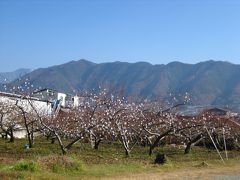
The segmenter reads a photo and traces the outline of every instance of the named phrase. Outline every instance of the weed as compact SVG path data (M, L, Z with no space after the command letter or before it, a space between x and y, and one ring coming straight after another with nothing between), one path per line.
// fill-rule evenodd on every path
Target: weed
M29 171L34 172L38 170L39 169L37 164L35 162L31 161L22 160L18 162L13 166L13 170L22 171Z
M64 173L73 172L71 173L77 172L81 172L83 169L83 165L81 162L66 156L58 155L48 155L50 156L46 156L41 158L40 157L38 161L41 167L44 169L49 171L49 170L55 173Z

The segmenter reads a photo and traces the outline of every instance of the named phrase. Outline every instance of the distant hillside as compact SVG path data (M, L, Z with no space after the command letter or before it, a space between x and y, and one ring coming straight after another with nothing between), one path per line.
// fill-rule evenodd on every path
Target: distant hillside
M26 69L22 68L15 71L11 72L0 72L0 83L8 83L13 81L16 80L16 79L21 77L30 72L30 69Z
M120 62L104 63L98 64L83 60L79 60L56 66L38 69L24 76L24 78L30 78L30 83L37 87L43 87L53 88L62 91L69 92L93 89L98 87L99 84L103 83L108 83L112 85L121 86L125 88L127 95L138 95L146 97L155 97L168 98L170 93L177 96L186 92L190 93L191 97L191 103L197 105L215 104L220 105L236 105L240 104L240 65L237 65L226 62L218 61L208 61L195 64L186 64L178 62L173 62L166 65L154 65L144 62L132 63ZM20 85L25 82L21 80L16 80L15 83Z

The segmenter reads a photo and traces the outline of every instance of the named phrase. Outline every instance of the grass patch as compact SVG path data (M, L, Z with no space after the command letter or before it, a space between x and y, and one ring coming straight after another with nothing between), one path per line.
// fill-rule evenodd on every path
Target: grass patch
M12 169L15 170L20 171L24 171L37 172L35 171L39 170L38 164L32 161L30 161L22 160L18 162L14 165Z
M154 173L159 172L161 173L175 170L188 169L198 169L227 166L230 167L240 163L240 151L228 151L229 160L226 160L226 166L221 162L218 155L215 150L211 150L199 147L193 147L191 153L187 155L184 155L184 150L167 146L156 148L153 155L149 157L148 153L149 147L136 146L132 151L130 157L126 158L124 154L124 150L122 144L118 142L110 143L112 144L103 143L99 145L99 150L92 149L90 145L86 143L76 143L68 153L64 157L60 154L61 152L57 143L53 144L45 138L36 138L35 141L34 147L28 150L24 150L24 144L26 144L26 139L18 139L13 143L9 143L0 138L0 179L5 179L9 174L10 179L15 179L19 178L28 179L83 179L100 178L116 176L121 176L125 174L143 173L147 172ZM157 153L166 154L167 158L167 163L163 165L155 165L154 160ZM200 164L205 161L210 167L205 167L205 164ZM221 152L223 156L224 158L224 152Z
M48 171L50 171L54 173L78 173L82 171L83 171L83 163L72 158L67 156L57 155L48 155L50 156L45 156L38 159L38 162L42 168Z

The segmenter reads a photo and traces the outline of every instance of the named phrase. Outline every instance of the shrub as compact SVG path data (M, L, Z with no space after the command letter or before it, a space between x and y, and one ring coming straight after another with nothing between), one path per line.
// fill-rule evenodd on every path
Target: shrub
M35 162L29 161L31 162L22 160L18 162L14 165L13 169L19 171L28 171L35 172L38 168L37 164Z
M167 158L165 154L161 154L159 152L156 156L154 163L157 164L163 164L167 162Z
M41 167L46 170L49 170L55 173L59 173L74 172L79 172L83 170L83 164L78 161L66 156L50 155L48 156L46 156L39 159L38 161Z

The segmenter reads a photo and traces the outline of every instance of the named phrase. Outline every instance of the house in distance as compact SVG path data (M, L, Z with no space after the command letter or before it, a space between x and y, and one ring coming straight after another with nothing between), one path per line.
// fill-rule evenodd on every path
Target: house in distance
M70 94L67 94L59 92L56 90L51 89L47 88L33 92L33 96L39 99L44 101L48 101L53 103L53 106L58 106L59 103L62 107L75 107L79 106L80 102L80 97L78 96L74 96Z

